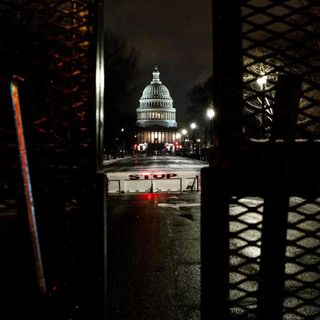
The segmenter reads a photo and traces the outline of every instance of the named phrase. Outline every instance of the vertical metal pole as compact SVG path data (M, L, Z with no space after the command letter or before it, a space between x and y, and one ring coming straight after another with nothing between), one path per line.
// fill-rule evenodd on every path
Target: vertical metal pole
M267 137L266 134L267 133L266 126L267 121L266 121L265 98L265 91L264 86L261 93L262 109L262 121L263 131L262 129L263 134L263 138L266 138Z
M103 158L103 146L104 124L104 99L105 81L104 58L104 0L99 0L97 6L97 36L96 59L95 86L96 92L96 156L96 172L102 170Z
M213 119L214 118L210 119L210 149L212 148L213 144Z
M219 140L218 163L217 168L210 167L201 170L201 184L202 188L201 197L201 261L202 265L201 274L201 311L203 320L215 319L220 320L230 318L228 305L229 295L229 220L230 184L228 176L228 171L222 168L229 168L236 164L236 160L242 133L242 57L241 34L241 1L212 0L213 39L213 102L219 116L215 124L215 131Z
M192 131L192 152L194 156L195 153L195 137L194 128Z
M283 139L287 142L293 142L297 119L298 110L301 96L301 89L302 83L301 79L297 76L289 75L280 75L277 84L275 100L275 103L273 107L273 121L271 135L271 140Z
M108 235L107 230L107 214L106 205L105 182L105 175L103 170L104 124L104 102L105 80L104 57L104 0L98 0L96 9L97 21L97 26L96 33L97 31L96 62L96 75L95 83L96 95L95 99L96 103L96 178L97 200L98 201L97 210L98 220L104 228L99 232L103 233L102 238L98 237L99 241L103 241L103 244L98 244L103 250L102 255L103 253L103 269L101 273L103 290L103 319L107 319L107 253L107 239Z
M201 169L201 308L202 320L218 320L229 319L229 311L228 307L229 293L229 186L228 177L223 170L210 167Z
M274 108L274 118L271 139L282 139L286 142L281 145L281 153L277 147L277 144L273 146L271 162L269 161L270 168L273 168L273 175L272 180L267 187L267 193L265 199L265 203L262 236L261 261L260 273L259 298L259 319L263 320L271 319L278 320L282 319L283 313L284 286L285 274L285 261L286 241L289 205L289 197L288 172L292 158L292 143L294 143L294 131L296 124L297 112L301 94L301 79L291 76L279 76Z
M202 160L207 161L207 126L205 126L204 141L204 159Z
M284 175L280 173L273 178L273 182L268 186L268 192L264 200L265 204L264 209L262 234L261 261L259 276L260 280L258 298L259 296L258 308L259 314L258 318L262 320L267 320L272 319L277 320L281 320L283 315L283 303L284 285L285 263L286 237L287 231L287 223L289 204L288 186L284 184L285 179Z
M212 94L214 99L213 103L217 112L218 116L215 122L215 130L218 141L218 165L225 167L231 165L235 161L235 157L242 135L242 113L243 109L242 96L242 55L241 32L241 1L212 0L213 26L213 90Z
M44 295L47 291L42 259L40 246L38 234L35 210L32 188L31 180L28 163L27 150L25 142L24 132L21 112L18 89L17 81L12 81L10 86L11 92L11 96L18 142L21 166L22 175L23 177L24 191L26 202L27 213L27 217L31 239L31 243L34 257L35 261L36 275L38 284L39 291Z

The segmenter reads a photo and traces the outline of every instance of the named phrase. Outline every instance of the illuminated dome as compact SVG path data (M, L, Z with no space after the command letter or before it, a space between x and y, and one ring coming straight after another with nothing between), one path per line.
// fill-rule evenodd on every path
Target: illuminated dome
M169 91L166 86L161 83L159 76L160 76L160 72L158 71L158 67L156 66L153 73L153 79L151 82L144 90L140 102L141 100L158 99L165 99L169 101L172 101Z
M168 89L160 80L160 73L156 65L153 74L153 78L151 82L143 91L142 96L139 101L140 105L137 111L137 125L140 127L147 127L157 125L165 127L177 127L176 118L176 110L173 106L173 101L171 97Z
M169 91L166 86L160 83L155 83L148 85L144 90L141 99L171 99Z

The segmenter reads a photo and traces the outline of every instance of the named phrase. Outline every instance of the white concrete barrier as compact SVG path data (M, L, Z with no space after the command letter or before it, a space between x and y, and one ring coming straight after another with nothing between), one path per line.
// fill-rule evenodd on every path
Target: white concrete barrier
M116 172L106 173L108 181L108 194L121 193L130 193L153 192L164 192L171 191L175 192L180 191L200 191L200 171L183 171L179 172L167 171L166 172L162 171L145 171L143 172Z

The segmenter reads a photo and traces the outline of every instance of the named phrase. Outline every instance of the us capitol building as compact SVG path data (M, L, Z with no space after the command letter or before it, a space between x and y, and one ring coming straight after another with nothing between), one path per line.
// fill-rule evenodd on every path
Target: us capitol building
M143 94L139 101L140 105L137 109L137 125L138 131L137 135L138 151L145 151L147 148L153 150L163 150L174 151L175 149L176 134L177 130L176 114L176 110L173 106L173 101L167 88L160 80L160 73L156 65L153 74L153 78L150 84L143 90Z

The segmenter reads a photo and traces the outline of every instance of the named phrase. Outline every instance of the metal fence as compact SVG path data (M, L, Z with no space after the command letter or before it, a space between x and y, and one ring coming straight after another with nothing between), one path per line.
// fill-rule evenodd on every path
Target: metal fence
M202 276L202 319L318 319L320 311L320 232L320 178L318 166L320 159L319 128L320 124L320 83L319 19L320 5L318 1L257 1L227 2L215 0L213 4L214 46L214 103L219 116L216 121L218 147L215 167L202 169L202 238L201 242Z
M0 116L0 211L10 210L12 203L16 203L15 209L18 213L17 226L27 233L25 194L18 148L17 135L22 126L15 130L10 93L10 83L14 79L19 90L22 121L25 142L27 148L32 187L34 191L34 200L47 285L46 297L59 300L68 291L70 306L82 300L83 307L81 312L91 314L102 314L103 296L101 279L103 272L103 227L105 223L103 215L103 185L96 174L98 168L101 128L95 123L102 121L95 116L102 114L103 95L98 80L103 80L103 45L102 41L103 23L98 18L103 12L102 1L88 0L14 0L1 0L0 5ZM33 283L28 289L30 300L38 298L36 287ZM81 230L87 233L86 243L82 241L78 234ZM67 310L58 310L62 304L52 312L58 317ZM30 317L35 319L37 312L42 312L40 305ZM94 296L83 298L89 291L98 293ZM9 303L18 297L8 297ZM91 214L91 218L87 219L88 210ZM31 239L26 236L26 243ZM3 315L9 318L13 315ZM32 251L28 253L32 258Z

